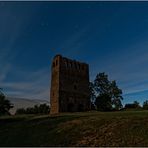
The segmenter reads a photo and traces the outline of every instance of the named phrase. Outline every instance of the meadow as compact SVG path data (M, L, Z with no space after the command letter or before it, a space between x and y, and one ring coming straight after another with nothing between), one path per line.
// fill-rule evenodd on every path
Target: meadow
M0 146L5 146L9 147L14 146L58 146L93 146L113 146L117 147L122 146L148 146L148 111L131 111L109 112L101 112L93 111L95 112L74 113L70 113L60 114L55 116L47 115L30 115L8 116L0 117Z

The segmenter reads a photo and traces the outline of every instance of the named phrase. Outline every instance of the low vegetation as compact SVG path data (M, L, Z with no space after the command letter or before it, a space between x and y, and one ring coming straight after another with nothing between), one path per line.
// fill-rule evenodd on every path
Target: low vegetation
M24 115L10 116L6 117L6 116L0 118L0 146L9 146L7 147L14 146L48 146L118 146L116 147L123 146L148 146L148 120L147 115L148 117L148 111L131 111L109 112L97 112L93 112L79 113L65 114L61 114L57 116L41 115Z
M21 108L17 109L15 114L17 115L20 114L49 114L50 110L50 109L49 105L45 104L42 104L38 105L33 106L35 107L31 107L25 108L27 109Z

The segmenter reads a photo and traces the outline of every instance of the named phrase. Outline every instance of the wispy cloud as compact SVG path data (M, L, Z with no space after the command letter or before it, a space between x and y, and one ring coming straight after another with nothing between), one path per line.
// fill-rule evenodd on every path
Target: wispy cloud
M3 3L3 5L0 5L0 17L1 21L0 24L0 28L1 36L4 37L0 39L0 69L1 67L0 76L0 87L4 88L6 95L10 96L31 98L35 98L39 99L41 98L48 99L49 97L49 83L50 85L49 78L50 80L49 70L45 68L41 68L36 71L31 71L23 69L23 70L18 68L14 63L14 61L16 61L17 56L21 56L21 49L20 51L15 49L15 46L18 42L18 38L20 38L23 34L25 28L29 25L30 21L39 9L38 7L31 9L20 15L17 11L14 11L14 9L11 4L8 6L7 4ZM14 79L13 77L17 78L18 79Z
M7 75L11 68L11 65L9 64L5 64L4 67L2 66L0 67L3 67L2 70L1 74L0 75L0 82L3 82L7 76Z
M17 56L19 52L15 50L15 44L17 43L18 39L22 34L24 25L22 25L26 23L29 18L28 18L24 16L18 18L17 15L17 14L9 5L8 8L4 2L3 2L0 8L0 18L1 22L0 23L0 27L1 37L4 37L0 39L0 65L1 69L0 76L0 83L5 79L7 74L12 70L13 65L13 61Z
M115 52L117 53L115 54L113 53L109 55L105 55L99 58L100 57L95 57L91 64L90 65L91 76L91 80L93 80L95 76L98 72L106 72L109 76L110 79L115 80L113 79L117 80L117 82L122 89L124 93L125 94L129 93L142 91L147 89L148 87L148 71L147 67L148 59L148 50L147 52L148 45L146 41L142 41L138 43L136 43L134 44L129 47L126 48Z
M18 68L14 68L13 66L13 68L14 73L12 74L17 76L17 81L7 82L3 83L2 87L3 87L6 89L9 96L22 97L33 99L44 99L48 100L50 95L50 79L51 75L50 74L51 72L49 67L43 68L36 71L31 71L25 70L27 71ZM73 35L66 41L64 42L62 47L65 48L62 52L63 53L67 56L68 55L72 55L76 50L79 51L79 49L78 48L74 48L74 46L78 41L79 43L81 39L89 29L88 25L87 27ZM22 81L21 79L22 77Z
M22 80L20 81L5 82L1 83L1 87L3 87L6 92L8 96L12 96L25 98L38 99L49 99L49 93L50 79L49 70L45 69L42 69L35 72L23 71L20 72L19 70L15 69L15 73L18 77L22 77ZM26 79L24 78L27 77Z
M91 29L92 25L96 22L91 21L93 22L86 24L83 25L85 26L79 26L79 24L78 24L74 26L73 25L75 32L68 36L67 37L63 43L59 45L59 46L61 50L57 51L57 52L61 53L65 56L70 57L72 58L77 57L77 58L81 56L80 53L82 53L83 50L84 52L84 45L86 44L86 40L89 38L89 34L92 28Z

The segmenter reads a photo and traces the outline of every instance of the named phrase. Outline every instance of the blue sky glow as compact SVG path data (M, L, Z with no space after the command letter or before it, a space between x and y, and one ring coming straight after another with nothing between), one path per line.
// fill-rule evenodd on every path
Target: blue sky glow
M124 100L123 103L128 103L136 100L142 103L144 100L148 99L148 19L148 2L101 2L96 2L0 2L0 65L1 69L0 76L0 85L8 96L21 97L35 99L49 99L50 77L50 68L52 59L55 54L61 54L70 58L86 62L90 65L90 80L94 79L97 73L102 72L106 72L111 80L116 80L118 85L123 91Z

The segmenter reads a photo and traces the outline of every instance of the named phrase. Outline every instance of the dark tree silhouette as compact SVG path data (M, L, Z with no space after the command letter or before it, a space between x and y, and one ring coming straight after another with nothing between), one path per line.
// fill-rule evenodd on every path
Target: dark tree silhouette
M96 107L94 103L92 101L91 103L91 110L96 110Z
M140 103L138 101L134 101L133 103L135 107L136 108L140 108Z
M108 79L108 75L107 75L104 73L98 73L94 81L93 85L95 92L94 94L96 95L96 99L95 104L96 105L98 110L105 111L109 111L114 109L115 110L119 110L123 107L122 106L121 100L123 100L122 94L122 90L118 88L118 87L115 80L113 81L109 81Z
M29 107L25 109L23 108L17 109L15 114L49 114L50 110L50 107L46 104L41 104L39 105L40 106L36 105L33 107Z
M91 101L93 104L96 98L95 92L94 83L93 82L89 82L89 86L90 96Z
M122 94L122 90L118 88L118 87L115 80L111 82L110 83L111 87L110 85L110 94L112 105L113 105L115 110L118 110L122 108L123 106L121 102L121 100L123 100Z
M148 110L148 100L146 100L143 104L143 109L144 109Z
M90 98L91 106L91 110L96 110L95 102L96 98L95 90L94 85L94 83L93 82L89 82L89 86Z
M21 108L17 109L15 114L26 114L26 110L24 108Z
M102 95L98 95L98 97L96 99L95 103L97 107L97 110L102 111L111 111L112 109L112 105L110 96L107 94L100 94Z
M8 114L6 115L10 114L9 111L12 107L13 109L13 105L9 102L11 101L7 100L3 92L2 91L1 87L0 89L0 115L4 115Z

